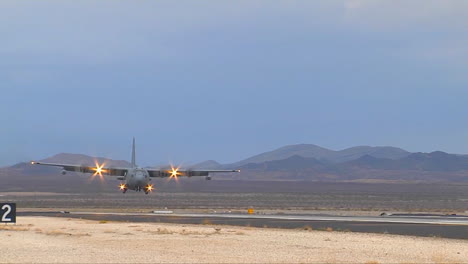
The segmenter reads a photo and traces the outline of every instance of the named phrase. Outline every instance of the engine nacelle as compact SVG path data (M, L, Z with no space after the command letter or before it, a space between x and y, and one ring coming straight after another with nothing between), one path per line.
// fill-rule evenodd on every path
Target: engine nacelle
M63 175L64 175L68 172L66 170L62 170L61 173Z

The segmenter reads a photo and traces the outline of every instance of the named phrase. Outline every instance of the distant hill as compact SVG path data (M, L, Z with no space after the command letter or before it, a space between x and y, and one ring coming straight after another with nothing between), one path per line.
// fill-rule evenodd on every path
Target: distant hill
M124 160L114 160L102 157L95 157L79 154L64 153L60 153L51 157L41 160L41 162L56 163L74 164L89 165L93 165L97 162L101 164L101 163L105 163L107 167L108 166L123 167L128 167L132 164Z
M433 152L431 153L414 153L400 159L378 158L369 155L365 155L357 159L340 163L331 163L320 161L314 158L306 158L299 156L293 156L286 159L256 163L251 163L241 166L242 174L241 179L300 180L331 181L379 180L384 181L426 181L430 182L443 181L455 181L468 182L468 157L440 152Z
M199 169L217 169L221 167L222 165L219 163L213 160L209 160L207 161L201 162L190 166L190 168Z
M286 159L293 156L299 156L307 158L313 158L328 163L337 163L344 162L360 158L361 157L367 155L378 158L399 159L410 155L411 153L399 148L391 147L379 147L361 146L345 149L340 151L336 151L324 148L311 144L299 144L297 145L290 145L271 151L259 154L235 163L223 165L224 167L235 168L251 163L259 163L276 160Z
M308 169L318 169L316 170L324 169L328 166L322 162L321 162L314 158L308 158L297 155L284 159L272 161L267 161L260 163L251 163L241 166L240 169L244 170L244 169L272 171L293 171Z
M328 149L323 148L312 144L301 144L297 145L291 145L285 146L275 150L259 154L251 157L232 164L224 165L231 167L239 167L251 163L258 163L277 160L286 159L293 156L310 157L318 159L332 155L333 151Z
M411 154L411 153L404 150L400 148L384 146L386 147L383 147L357 146L359 147L354 147L335 152L330 159L333 163L343 162L357 159L361 157L366 155L377 158L390 159L395 160L400 159L406 157Z
M410 181L427 182L468 182L468 156L452 154L438 151L430 153L410 153L401 149L392 147L373 147L363 146L350 148L339 151L330 150L314 145L303 144L286 146L273 151L263 153L232 164L223 165L211 160L188 166L183 168L204 169L215 169L226 168L241 169L241 174L231 173L214 175L213 180L281 181L324 181L328 182L347 181L384 182L406 182ZM61 168L31 165L28 161L4 168L0 168L0 191L43 190L94 190L113 189L117 187L99 184L88 174L70 172L65 175L60 174ZM131 163L121 160L115 160L78 154L62 153L40 161L55 163L94 165L96 161L107 166L122 167L129 167Z
M414 153L404 158L396 160L374 158L368 155L362 157L356 160L345 163L344 166L357 166L365 168L388 170L415 170L422 171L445 172L463 171L468 170L468 157L446 153L439 151L429 153Z

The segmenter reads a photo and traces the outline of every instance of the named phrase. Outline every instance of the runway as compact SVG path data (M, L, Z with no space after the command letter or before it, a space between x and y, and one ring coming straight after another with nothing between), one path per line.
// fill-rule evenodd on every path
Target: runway
M202 218L240 219L262 219L267 220L300 221L333 221L356 222L367 222L390 223L424 224L462 225L466 225L468 229L468 217L463 216L459 217L445 216L441 217L429 216L425 217L421 216L413 216L397 217L393 216L369 217L343 216L310 215L268 215L240 214L195 214L153 213L110 213L88 212L69 212L72 214L77 214L86 215L90 214L101 215L142 216L168 216L179 217Z
M377 216L373 217L351 216L311 215L272 215L250 214L234 214L216 213L210 214L188 213L172 213L168 212L154 213L123 213L115 212L111 213L74 211L72 212L19 212L18 216L47 216L80 218L94 220L120 221L131 222L159 222L189 224L206 224L229 225L273 228L327 230L329 231L358 232L380 233L406 235L468 239L468 216L426 216L416 215L394 216Z

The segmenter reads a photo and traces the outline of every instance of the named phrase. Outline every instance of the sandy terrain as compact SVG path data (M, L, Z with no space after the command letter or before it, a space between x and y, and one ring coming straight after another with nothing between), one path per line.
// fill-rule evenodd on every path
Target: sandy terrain
M342 262L347 263L468 263L468 240L455 240L435 238L424 238L389 235L300 230L260 229L256 228L206 225L185 225L154 223L134 223L102 222L74 219L38 217L18 217L18 225L0 226L0 263L9 263L43 262L52 263L88 263L92 262L109 263L126 262L124 263L162 262L179 263L183 262L228 263L276 262L295 263L327 262L332 263Z

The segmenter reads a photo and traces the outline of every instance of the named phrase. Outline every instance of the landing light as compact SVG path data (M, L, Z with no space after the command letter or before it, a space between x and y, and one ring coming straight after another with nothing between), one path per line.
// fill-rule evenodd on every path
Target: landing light
M103 182L104 180L103 173L107 173L108 171L102 168L106 165L105 164L104 162L101 166L97 161L95 163L96 167L91 169L95 171L91 177L91 179L93 179L97 176L99 176L100 181Z
M120 190L122 190L126 189L126 185L124 184L120 184L119 186Z
M171 165L171 170L166 171L170 174L169 177L169 181L172 178L174 178L177 183L178 181L178 177L181 173L179 171L179 167L175 168L172 166Z
M179 174L178 169L179 171L179 168L175 168L173 167L172 166L171 171L168 171L171 173L170 177L177 177Z
M148 192L151 191L155 190L154 189L153 185L148 185L146 188Z
M101 177L103 176L102 173L106 173L107 171L102 168L105 166L105 163L101 164L103 165L99 165L96 161L96 168L93 168L93 169L95 172L93 176L98 175Z

